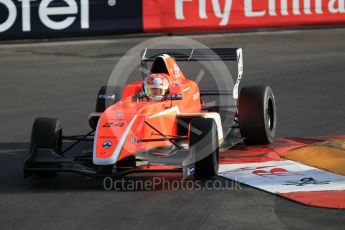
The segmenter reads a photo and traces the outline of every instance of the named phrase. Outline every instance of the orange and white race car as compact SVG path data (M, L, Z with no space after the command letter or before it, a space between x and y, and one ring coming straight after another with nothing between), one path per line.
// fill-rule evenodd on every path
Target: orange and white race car
M121 176L135 172L182 172L184 177L193 176L201 179L217 175L219 162L219 154L224 150L232 147L239 143L250 145L267 144L271 142L275 134L276 124L276 109L274 96L272 90L267 86L243 87L238 94L239 85L243 72L242 49L232 48L225 49L148 49L144 50L141 57L142 65L148 62L152 62L150 73L141 81L134 82L125 86L120 100L107 107L106 102L115 98L105 87L101 88L97 97L96 111L89 116L89 123L92 131L85 135L71 136L62 136L62 129L59 120L54 118L37 118L33 125L30 150L30 154L24 165L24 176L43 174L52 174L63 171L71 171L90 176ZM238 71L238 77L232 92L208 91L202 91L196 83L188 78L180 69L176 62L183 61L213 61L211 60L230 61L237 61ZM209 95L233 97L236 101L235 115L233 119L226 121L222 120L219 112L204 105L202 97ZM93 149L83 151L77 155L66 154L75 146L82 141L93 141ZM224 121L232 124L230 132L224 133L223 129ZM75 141L64 150L63 148L65 141Z

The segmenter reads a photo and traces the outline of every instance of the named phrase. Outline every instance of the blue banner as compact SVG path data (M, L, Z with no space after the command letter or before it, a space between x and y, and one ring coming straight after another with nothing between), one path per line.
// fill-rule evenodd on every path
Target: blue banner
M139 33L143 31L142 26L142 0L0 0L0 39L11 39L16 38L20 39L31 38L44 38L72 36L91 35L118 34L123 33Z

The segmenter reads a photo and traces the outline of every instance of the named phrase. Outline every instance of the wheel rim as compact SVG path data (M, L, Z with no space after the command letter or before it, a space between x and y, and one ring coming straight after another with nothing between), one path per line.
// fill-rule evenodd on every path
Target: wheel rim
M219 149L217 148L213 154L214 156L213 155L214 159L214 171L215 175L217 175L219 168Z
M273 102L271 98L268 100L267 115L267 123L269 130L269 131L273 131L274 127L274 113Z
M56 148L57 154L62 154L62 129L59 129L57 133Z

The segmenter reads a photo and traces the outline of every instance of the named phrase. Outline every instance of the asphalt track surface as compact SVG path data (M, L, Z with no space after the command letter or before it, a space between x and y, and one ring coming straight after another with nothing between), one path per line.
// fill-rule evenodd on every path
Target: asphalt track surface
M4 45L0 46L0 197L0 229L187 229L345 229L345 211L339 210L307 207L243 185L238 189L228 190L206 189L187 191L180 188L176 191L158 186L152 191L138 189L134 191L104 191L101 180L71 174L62 174L54 178L31 178L23 180L22 165L26 156L32 123L36 116L52 116L60 118L64 126L65 135L88 132L87 116L94 108L95 95L100 85L106 84L109 76L120 56L135 45L150 37L119 37L121 38L81 41ZM278 136L306 137L345 134L345 63L345 29L328 29L297 31L206 35L191 36L195 39L211 47L243 47L245 52L245 75L242 85L267 84L274 89L278 106ZM142 181L153 180L152 176L135 175L127 181ZM159 175L159 178L169 181L180 180L179 175ZM216 178L212 180L224 185L229 182L220 178Z

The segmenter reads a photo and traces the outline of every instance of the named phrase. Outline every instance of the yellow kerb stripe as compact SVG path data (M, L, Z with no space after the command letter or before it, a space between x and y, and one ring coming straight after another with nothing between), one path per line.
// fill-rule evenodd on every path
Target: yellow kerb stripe
M322 169L331 172L345 176L345 140L338 140L336 141L328 141L315 144L295 149L282 154L282 157L291 160L299 162L303 164Z

